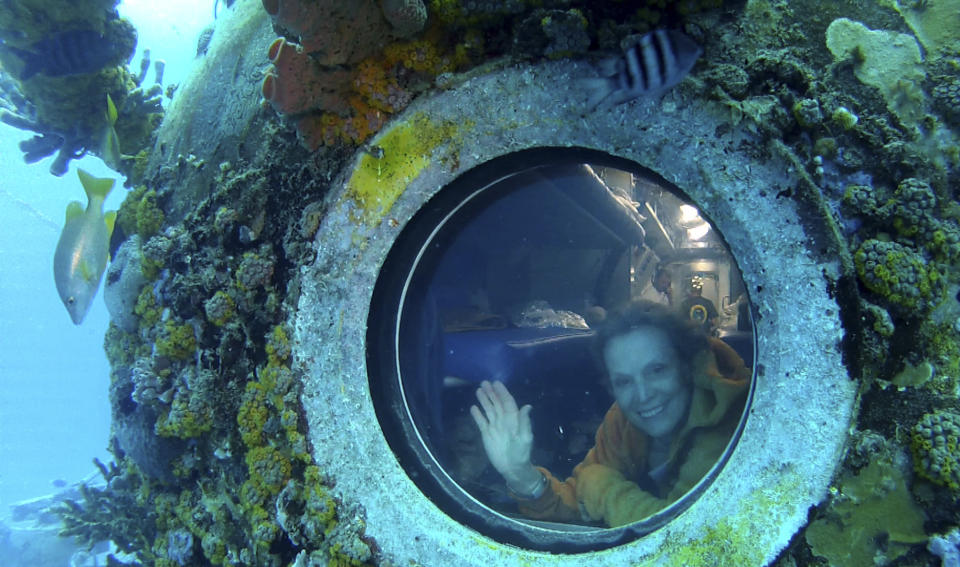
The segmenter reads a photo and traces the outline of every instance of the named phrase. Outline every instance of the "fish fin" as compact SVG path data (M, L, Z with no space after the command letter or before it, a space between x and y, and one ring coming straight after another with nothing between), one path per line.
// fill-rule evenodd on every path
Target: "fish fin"
M32 51L7 45L4 45L3 48L18 57L23 63L23 67L18 77L22 81L28 80L39 72L42 68L42 62L40 59L40 55Z
M115 226L117 215L117 211L109 211L104 215L104 219L107 230L107 241L110 242ZM108 246L108 260L112 262L113 260L113 254L109 249L110 247Z
M117 215L117 211L109 211L104 215L104 219L107 230L107 234L108 238L111 237L114 229Z
M114 126L118 117L118 112L110 94L106 94L107 110L105 114L105 118L107 123L103 131L100 151L100 155L106 165L112 169L119 170L122 161L118 137Z
M622 57L607 57L597 62L597 68L598 74L604 77L610 77L614 76L620 72L620 68Z
M115 105L112 99L109 94L106 94L107 108L106 116L109 125L112 126L116 123L118 117L118 113Z
M84 213L84 209L82 204L78 201L71 201L68 205L66 211L66 221L68 222L72 219L76 218L80 216Z
M79 179L91 203L96 198L104 200L112 189L116 181L111 178L95 178L83 169L77 169Z
M590 96L587 102L587 108L593 110L597 108L603 100L610 96L615 90L612 79L600 78L587 78L579 80L581 85L590 92Z
M88 283L92 281L94 276L94 271L87 260L83 259L78 264L78 271L80 276L84 281Z
M122 161L122 155L120 149L118 136L115 129L112 125L108 125L103 134L100 152L101 158L109 168L119 171Z

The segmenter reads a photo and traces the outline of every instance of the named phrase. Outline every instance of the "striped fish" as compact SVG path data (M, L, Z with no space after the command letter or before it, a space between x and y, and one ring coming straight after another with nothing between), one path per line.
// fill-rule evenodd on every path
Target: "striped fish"
M621 56L601 61L598 67L600 77L583 80L591 94L588 105L591 110L601 105L606 108L643 96L651 97L660 95L679 83L690 71L703 51L692 39L680 32L672 30L656 30L641 37L639 41Z
M118 48L101 34L93 30L70 30L47 37L35 43L27 50L4 45L7 50L13 53L23 60L24 66L20 74L20 80L26 80L39 73L54 77L90 73L97 71L111 63L118 64L122 63L123 57Z

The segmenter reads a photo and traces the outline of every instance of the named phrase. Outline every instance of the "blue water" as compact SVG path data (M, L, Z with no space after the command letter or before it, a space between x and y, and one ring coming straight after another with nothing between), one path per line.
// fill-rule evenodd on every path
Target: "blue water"
M98 158L88 157L72 162L70 171L60 179L48 173L51 157L31 165L24 164L17 143L32 135L0 123L0 323L0 519L7 514L10 503L54 492L53 481L75 482L95 471L92 459L109 460L110 409L108 400L109 368L102 346L109 319L100 291L82 326L74 326L60 301L53 282L52 258L68 201L87 202L74 170L79 166L98 177L114 177L119 180L106 205L107 210L117 209L126 193L119 175L106 167ZM180 0L161 3L140 0L124 2L118 10L138 28L139 41L132 67L138 70L141 50L150 47L153 59L167 60L164 84L182 81L195 55L197 35L212 21L212 3ZM152 70L146 81L153 83Z

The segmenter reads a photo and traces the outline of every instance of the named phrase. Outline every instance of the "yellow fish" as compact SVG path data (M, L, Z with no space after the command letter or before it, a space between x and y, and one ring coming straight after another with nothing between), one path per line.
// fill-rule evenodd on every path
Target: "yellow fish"
M118 117L118 113L116 107L109 94L106 95L107 109L105 115L106 124L101 139L100 155L105 164L112 169L119 171L122 159L122 155L120 149L118 136L115 129L115 124Z
M54 274L57 290L75 325L81 324L95 296L108 260L109 244L117 212L103 213L103 205L116 180L108 178L95 178L82 169L78 169L78 176L88 198L88 204L85 211L79 201L73 201L67 207L65 224L56 248L54 260Z

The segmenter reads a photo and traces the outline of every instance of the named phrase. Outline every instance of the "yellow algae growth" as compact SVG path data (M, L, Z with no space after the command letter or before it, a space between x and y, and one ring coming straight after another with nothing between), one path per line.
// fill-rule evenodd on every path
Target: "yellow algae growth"
M432 120L424 113L417 113L385 132L361 158L347 184L346 197L356 205L352 220L374 226L380 223L410 182L417 177L430 162L436 149L445 144L457 144L462 130L471 127L469 123L458 124L454 122ZM456 154L457 148L448 149L447 154Z

